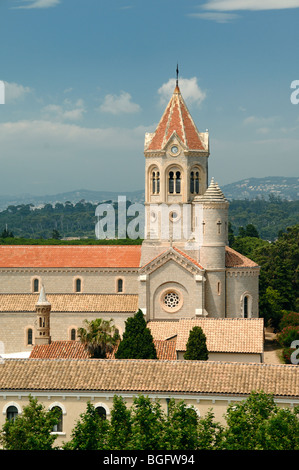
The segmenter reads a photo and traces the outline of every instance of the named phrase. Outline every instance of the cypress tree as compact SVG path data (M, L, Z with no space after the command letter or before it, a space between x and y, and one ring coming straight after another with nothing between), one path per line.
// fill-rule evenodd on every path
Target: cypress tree
M206 342L206 337L201 327L195 326L190 332L186 347L186 351L184 355L184 359L189 360L208 360L208 352Z
M157 359L156 351L152 336L150 331L146 324L142 311L139 309L137 313L132 317L128 318L125 324L125 330L122 341L120 343L117 351L115 355L116 359Z

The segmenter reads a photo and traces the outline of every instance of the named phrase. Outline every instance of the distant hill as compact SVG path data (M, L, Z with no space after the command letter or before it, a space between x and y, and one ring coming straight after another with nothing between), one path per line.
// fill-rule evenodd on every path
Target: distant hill
M221 188L227 199L232 200L242 200L246 199L250 200L258 198L263 198L268 199L269 195L271 194L284 200L292 201L299 200L299 177L265 177L263 178L249 178L226 185Z
M266 177L264 178L249 178L229 184L221 186L222 191L229 200L242 200L246 199L251 200L257 198L263 198L267 199L270 194L281 197L281 199L290 201L299 200L299 177ZM24 194L13 196L6 195L0 196L0 211L5 209L10 205L31 204L36 207L41 207L45 204L49 204L64 203L68 201L75 204L81 201L89 202L95 204L105 201L117 201L118 195L125 196L128 201L142 203L144 200L144 190L131 191L116 191L112 192L106 191L94 191L81 189L76 191L61 193L53 195L48 195L36 196L28 194Z
M83 189L83 190L61 193L53 195L36 196L28 194L17 195L17 196L0 195L0 210L5 210L10 204L15 206L23 204L31 204L36 207L40 207L46 204L50 204L54 205L57 203L64 203L68 201L75 204L81 201L88 202L95 204L105 201L117 201L118 196L126 196L127 200L133 202L144 202L144 191L142 190L127 192L92 191Z

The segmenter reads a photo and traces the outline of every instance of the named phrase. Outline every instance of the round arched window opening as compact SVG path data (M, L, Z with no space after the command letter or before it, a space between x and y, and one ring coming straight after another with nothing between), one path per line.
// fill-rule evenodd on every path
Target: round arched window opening
M107 416L106 410L103 406L99 406L95 408L97 409L96 410L98 415L101 419L105 420Z
M160 300L161 305L164 310L170 313L174 313L178 311L182 307L183 303L183 297L181 293L175 289L168 289L162 293Z

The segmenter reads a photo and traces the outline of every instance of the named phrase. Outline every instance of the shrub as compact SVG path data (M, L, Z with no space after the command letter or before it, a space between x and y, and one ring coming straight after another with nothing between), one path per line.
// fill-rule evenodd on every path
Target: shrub
M279 325L279 329L282 330L286 327L289 326L299 326L299 313L297 312L292 312L283 310L282 313L283 315Z
M299 340L299 326L286 326L277 336L277 340L280 345L285 348L289 348L290 347L292 342L296 340Z

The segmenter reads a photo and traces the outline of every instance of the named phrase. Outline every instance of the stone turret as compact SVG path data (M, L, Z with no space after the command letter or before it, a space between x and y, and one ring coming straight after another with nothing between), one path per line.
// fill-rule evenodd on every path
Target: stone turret
M206 269L213 268L221 269L225 268L225 246L228 245L228 211L229 203L223 194L217 183L216 183L212 177L211 183L205 193L201 196L196 196L193 201L194 206L199 204L201 216L198 220L197 224L198 224L197 228L200 232L199 241L200 246L199 253L199 261Z
M51 303L47 300L45 291L44 286L42 286L38 300L35 307L37 316L37 324L35 342L36 345L51 344L50 329L50 321Z

